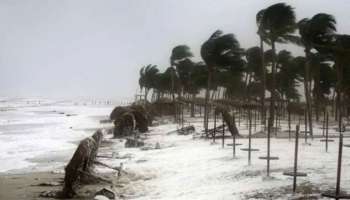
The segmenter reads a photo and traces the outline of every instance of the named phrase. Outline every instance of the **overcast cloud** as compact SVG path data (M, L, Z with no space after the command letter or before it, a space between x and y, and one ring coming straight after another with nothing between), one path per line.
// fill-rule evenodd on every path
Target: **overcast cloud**
M255 15L259 10L279 1L246 0L123 0L0 0L0 96L32 96L73 98L78 97L120 98L133 96L138 88L138 71L143 65L154 64L163 69L169 66L169 58L171 50L175 45L186 44L190 46L195 55L195 60L200 60L199 53L200 45L217 29L221 29L225 32L235 33L243 48L259 45L256 33ZM319 12L326 12L335 16L338 23L338 33L350 33L350 1L344 0L295 0L293 1L282 1L294 6L298 20L305 17L310 17ZM302 50L294 46L287 46L295 54L302 54Z

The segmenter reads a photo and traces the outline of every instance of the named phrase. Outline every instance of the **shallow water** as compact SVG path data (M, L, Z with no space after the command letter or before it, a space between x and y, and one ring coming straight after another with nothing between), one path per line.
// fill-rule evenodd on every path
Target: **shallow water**
M78 141L85 137L89 136L98 128L109 126L108 124L100 124L99 119L107 118L113 107L112 105L102 104L95 104L95 102L81 101L62 101L43 99L1 99L0 104L0 172L18 172L18 170L40 171L48 166L51 168L62 166L65 161L74 150Z

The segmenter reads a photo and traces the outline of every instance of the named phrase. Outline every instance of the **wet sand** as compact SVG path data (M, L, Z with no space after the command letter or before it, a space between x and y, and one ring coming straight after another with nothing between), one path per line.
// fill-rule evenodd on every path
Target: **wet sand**
M35 173L17 174L12 174L8 175L4 174L0 175L0 200L35 200L40 199L45 200L50 198L43 198L39 197L40 193L44 191L53 190L60 190L63 186L61 184L57 186L38 186L42 183L61 182L63 179L64 174L59 174L48 172L39 172Z

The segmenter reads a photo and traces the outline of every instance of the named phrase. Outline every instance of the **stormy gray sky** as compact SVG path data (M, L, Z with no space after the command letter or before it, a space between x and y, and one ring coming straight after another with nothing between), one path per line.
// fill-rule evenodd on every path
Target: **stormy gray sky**
M78 97L120 98L133 96L138 88L138 71L144 64L155 64L164 69L169 66L169 58L171 50L175 45L186 44L190 46L195 55L195 60L200 60L199 53L200 45L217 29L221 29L225 32L235 34L244 49L258 44L258 39L256 33L255 14L261 9L278 2L286 2L294 7L298 18L310 17L316 13L323 12L333 14L336 18L338 23L337 27L339 33L350 33L350 0L296 0L290 1L258 0L146 0L18 0L0 0L0 96L12 96L21 97L32 96L73 98ZM301 49L293 46L287 48L297 54L302 54Z

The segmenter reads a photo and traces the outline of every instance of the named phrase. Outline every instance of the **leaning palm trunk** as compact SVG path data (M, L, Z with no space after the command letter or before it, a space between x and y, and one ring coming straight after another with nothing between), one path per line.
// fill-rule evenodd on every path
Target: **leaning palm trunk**
M175 89L174 70L172 70L171 75L171 90L172 100L175 112L174 110L174 120L176 123L177 119L177 115L176 113L177 109L175 101Z
M337 75L336 92L336 116L339 122L339 124L341 124L342 116L342 91L343 73L343 63L340 61L343 59L339 58L340 56L337 56L338 58L336 58L336 67ZM341 128L340 126L339 128Z
M260 45L261 55L262 79L262 83L261 100L261 118L262 124L266 125L265 124L266 122L265 107L265 99L266 81L266 77L265 64L264 49L263 40L261 36L260 39Z
M209 110L208 106L210 94L210 90L212 78L212 71L211 67L208 66L208 74L207 87L205 95L205 99L204 116L204 126L206 137L208 137L208 128L209 114Z
M197 95L193 94L192 95L191 110L191 117L195 117L195 105L194 100L195 102L195 96Z
M309 83L310 61L310 51L308 48L305 50L306 56L305 71L304 86L306 102L307 109L306 107L308 121L309 123L309 129L311 137L313 137L313 131L312 114L312 105L310 91ZM305 134L307 134L306 132Z
M320 88L319 84L320 82L320 74L319 70L315 73L317 73L314 81L315 98L314 97L315 101L315 107L316 121L319 122L320 108L321 99Z
M276 84L275 76L276 72L276 53L275 44L273 41L272 44L273 57L272 64L272 84L271 91L270 106L269 111L268 128L268 136L270 135L272 127L273 127L274 120L275 114L275 106L276 90L275 92Z

